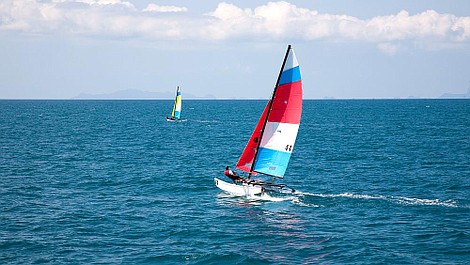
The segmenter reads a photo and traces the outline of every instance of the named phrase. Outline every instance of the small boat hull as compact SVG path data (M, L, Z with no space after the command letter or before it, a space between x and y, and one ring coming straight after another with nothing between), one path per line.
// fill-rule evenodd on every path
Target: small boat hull
M234 195L243 196L250 196L259 194L263 193L263 189L261 186L242 183L244 184L234 184L226 182L217 178L214 178L214 182L216 186L222 190L223 190Z
M180 120L178 119L168 117L166 117L166 120L170 122L176 122Z
M168 117L165 119L169 122L186 122L187 120L188 119L183 119L185 120L181 119L176 119L172 118L174 119Z

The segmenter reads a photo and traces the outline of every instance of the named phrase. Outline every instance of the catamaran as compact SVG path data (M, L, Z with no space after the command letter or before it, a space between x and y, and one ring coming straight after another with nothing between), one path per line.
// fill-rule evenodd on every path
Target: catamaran
M259 174L269 176L276 178L283 178L287 168L295 143L299 128L302 109L302 83L299 65L291 45L288 46L281 69L271 98L267 103L254 131L238 161L235 167L249 174L247 178L241 178L233 183L226 182L218 178L214 178L215 185L219 188L232 194L249 196L263 193L267 189L290 189L293 193L295 190L284 184L279 184L258 180L253 177Z
M182 100L181 91L179 86L177 86L176 95L172 112L170 117L168 116L166 116L166 120L169 121L179 121L182 119L180 118L181 116Z

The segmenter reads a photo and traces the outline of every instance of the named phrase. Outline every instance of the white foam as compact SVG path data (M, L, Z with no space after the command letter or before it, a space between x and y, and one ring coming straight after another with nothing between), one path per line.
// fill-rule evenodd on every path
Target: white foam
M255 195L247 197L251 199L256 199L260 200L276 202L286 201L294 199L296 197L273 197L265 193L266 194L259 195Z
M214 120L193 120L193 122L202 123L218 123L218 121Z
M307 203L303 200L301 200L301 196L309 196L325 198L347 198L363 200L380 200L396 204L415 206L435 206L455 208L470 208L470 206L463 205L459 205L456 201L452 200L428 199L423 199L410 197L394 196L372 195L362 194L346 193L334 194L312 193L306 192L296 191L293 193L289 192L290 196L274 197L267 194L250 196L246 198L252 201L268 201L275 202L290 201L294 204L304 207L322 207L321 205L317 205L312 203Z
M455 201L451 200L447 200L443 201L438 199L424 199L414 198L395 196L371 195L361 194L345 193L337 194L319 194L315 193L301 192L297 191L296 194L302 195L319 197L328 198L335 198L340 197L356 199L375 200L381 200L388 201L394 203L408 205L413 205L436 206L451 207L455 208L460 206Z
M344 197L346 198L365 199L383 199L386 197L382 196L375 196L360 194L347 193L335 194L322 194L303 192L298 192L297 190L296 194L303 195L319 197L330 198Z
M292 202L297 205L299 206L306 207L311 207L318 208L322 206L318 205L317 205L309 203L302 202L298 197L296 197L292 199Z
M394 200L398 203L408 205L418 205L435 206L439 206L455 208L459 206L458 205L455 201L451 200L442 201L438 199L433 199L435 200L429 199L410 198L404 197L391 197L392 200Z

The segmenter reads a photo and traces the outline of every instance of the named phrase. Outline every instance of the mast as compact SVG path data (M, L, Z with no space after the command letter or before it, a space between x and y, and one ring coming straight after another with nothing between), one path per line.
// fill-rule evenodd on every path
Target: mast
M291 45L289 44L278 76L271 98L269 102L269 106L268 109L263 125L259 139L257 145L255 152L255 153L248 177L250 178L252 174L254 166L255 166L256 160L263 136L264 132L271 110L273 102L279 83L284 67L291 49Z

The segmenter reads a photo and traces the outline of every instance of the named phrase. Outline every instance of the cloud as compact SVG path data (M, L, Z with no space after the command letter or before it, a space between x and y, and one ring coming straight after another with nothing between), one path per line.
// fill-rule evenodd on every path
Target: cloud
M187 12L188 9L186 7L168 6L161 6L154 4L150 4L144 9L142 10L145 12Z
M81 3L86 4L90 6L121 6L126 8L135 9L134 5L131 3L127 1L115 0L52 0L49 2L54 3L62 4L65 3ZM23 2L43 2L47 3L47 1L31 1L27 0L25 1L20 1Z
M402 11L395 15L376 17L366 22L369 35L372 39L387 40L422 39L448 40L453 41L468 41L470 38L470 17L458 17L448 14L440 14L433 10L429 10L412 16L406 11Z
M196 15L186 15L187 7L148 5L144 10L137 10L131 1L111 0L3 0L0 4L0 32L31 34L53 34L95 37L145 38L159 40L230 41L244 39L263 42L270 41L311 41L320 40L368 42L377 43L379 49L389 54L397 52L397 42L416 42L443 43L447 47L453 47L457 44L470 45L470 17L459 17L452 14L442 14L430 9L413 15L405 11L385 16L379 16L368 19L361 19L348 15L328 14L300 7L284 1L272 2L253 8L244 8L224 2L218 4L211 13Z
M332 39L341 40L353 40L373 42L412 40L431 40L470 41L470 17L459 17L449 14L440 14L433 10L429 10L412 16L406 11L402 11L395 15L380 16L365 20L346 15L321 14L317 11L298 7L287 2L281 2L272 2L254 9L242 9L232 4L220 3L214 12L209 14L217 19L213 24L214 32L221 32L227 38L243 35L260 36L264 38L278 39L293 38L307 40Z

